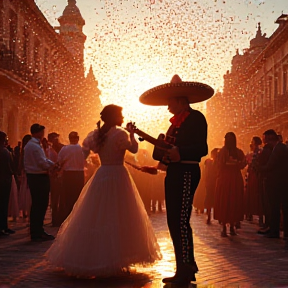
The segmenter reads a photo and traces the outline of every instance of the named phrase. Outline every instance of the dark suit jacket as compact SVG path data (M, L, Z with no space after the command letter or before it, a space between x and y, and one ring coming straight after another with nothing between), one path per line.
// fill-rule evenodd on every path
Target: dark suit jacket
M2 146L0 146L0 181L6 181L6 180L10 181L12 177L13 173L13 162L11 153L9 151L6 147Z
M273 147L269 146L271 145L265 144L265 146L264 146L262 151L259 156L258 155L257 161L261 167L262 166L263 166L267 164L270 156L273 150Z
M192 161L196 161L200 162L203 156L207 155L208 151L207 140L207 124L206 120L204 116L200 111L190 108L190 113L181 125L180 127L175 130L173 134L176 139L174 145L178 147L181 159L181 160Z
M280 142L278 142L273 149L273 150L266 165L262 166L261 169L262 171L266 172L266 177L269 179L283 182L287 182L288 180L288 149L286 145Z

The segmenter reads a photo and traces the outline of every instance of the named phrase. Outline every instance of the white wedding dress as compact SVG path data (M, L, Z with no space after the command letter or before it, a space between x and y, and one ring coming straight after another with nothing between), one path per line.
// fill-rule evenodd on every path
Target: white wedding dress
M96 150L93 136L97 131L91 132L84 141L83 145L100 154L101 166L84 187L71 213L61 226L54 242L46 254L48 261L54 266L63 268L69 274L82 277L91 277L115 275L132 265L138 263L152 263L161 257L160 249L150 221L136 187L127 169L123 164L126 149L134 153L137 153L138 145L136 141L131 143L127 132L119 127L112 127L105 136L104 146Z

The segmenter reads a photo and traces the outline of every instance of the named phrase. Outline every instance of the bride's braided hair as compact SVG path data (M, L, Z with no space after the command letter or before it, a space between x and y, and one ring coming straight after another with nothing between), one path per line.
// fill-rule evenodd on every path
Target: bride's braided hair
M122 111L122 107L112 104L111 104L104 107L100 114L101 116L101 121L102 119L104 123L101 127L100 125L101 123L100 119L97 123L97 132L99 133L94 133L94 141L96 145L96 147L100 148L104 144L106 137L107 132L109 131L111 127L115 126L117 121L118 116L120 115Z

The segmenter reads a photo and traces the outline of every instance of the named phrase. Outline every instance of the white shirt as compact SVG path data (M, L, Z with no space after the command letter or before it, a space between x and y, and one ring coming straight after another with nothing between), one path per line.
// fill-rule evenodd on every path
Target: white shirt
M46 150L46 154L47 158L54 162L57 162L57 159L58 155L56 151L50 146L48 146L48 148Z
M84 163L85 161L84 156L82 151L82 147L78 144L70 144L65 146L63 146L58 155L58 161L62 166L63 164L63 170L66 171L84 171Z
M36 138L32 137L30 141L28 142L24 148L24 168L26 173L35 174L47 174L49 169L54 165L54 162L53 162L47 158L46 157L45 153L41 145L40 144L40 140Z

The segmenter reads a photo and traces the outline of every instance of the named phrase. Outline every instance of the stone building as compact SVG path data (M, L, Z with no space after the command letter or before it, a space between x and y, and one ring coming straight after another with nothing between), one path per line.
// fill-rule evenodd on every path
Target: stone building
M0 0L0 118L0 129L8 134L11 145L15 145L29 130L32 123L40 123L46 126L47 132L58 131L65 140L71 130L77 130L83 138L88 131L94 128L101 108L101 103L99 97L100 91L91 66L86 78L84 72L84 64L83 53L86 37L82 31L85 21L82 17L75 0L68 0L68 4L59 20L58 32L50 25L33 0L10 1Z
M242 56L238 51L232 60L231 70L224 75L224 87L223 92L216 95L207 103L207 117L209 122L210 140L217 145L216 143L223 142L223 138L226 132L231 131L235 132L237 136L239 145L248 150L250 141L253 136L262 136L263 132L268 129L274 129L286 138L288 137L288 66L288 15L283 14L274 22L279 25L273 34L268 38L263 34L259 22L256 37L250 41L250 47L243 50Z

